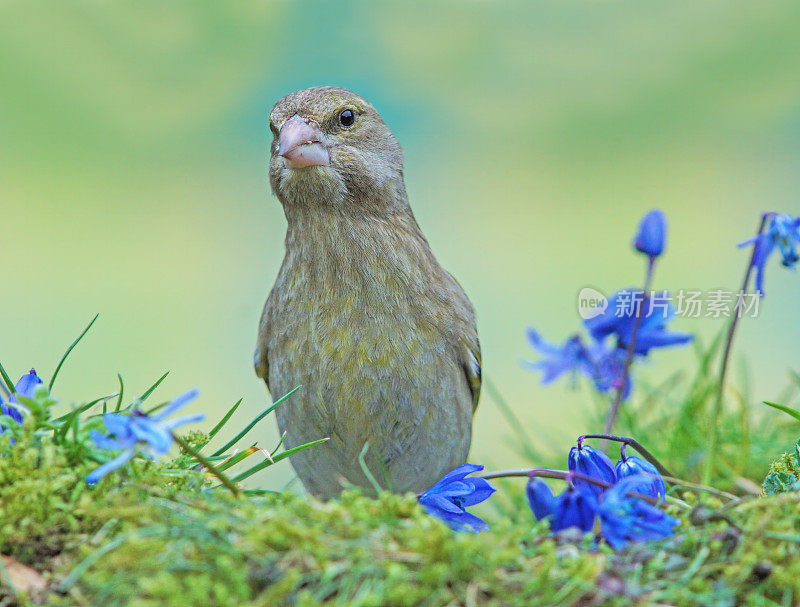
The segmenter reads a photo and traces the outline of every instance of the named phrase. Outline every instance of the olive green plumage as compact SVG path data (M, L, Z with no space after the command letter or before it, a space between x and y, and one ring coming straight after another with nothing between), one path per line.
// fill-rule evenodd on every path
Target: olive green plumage
M409 207L403 179L403 155L401 147L375 109L361 97L341 87L315 87L295 92L278 101L269 116L274 137L269 170L271 187L283 206L288 223L285 258L262 314L255 358L256 369L275 398L302 384L302 388L277 410L279 428L286 433L285 446L291 447L325 436L331 440L293 456L290 460L309 492L324 498L336 496L347 483L371 489L357 458L368 441L366 464L381 486L397 492L425 490L446 472L465 462L470 446L472 417L480 392L480 350L472 305L458 283L438 264Z

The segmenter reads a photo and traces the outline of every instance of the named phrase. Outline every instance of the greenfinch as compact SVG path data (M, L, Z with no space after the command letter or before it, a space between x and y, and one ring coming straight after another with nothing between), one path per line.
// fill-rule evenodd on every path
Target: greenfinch
M296 91L279 100L268 116L272 135L269 179L272 190L282 205L288 224L283 262L261 315L254 366L273 396L281 396L298 386L302 387L275 411L286 449L328 436L330 440L292 455L291 463L309 493L324 499L335 497L347 486L361 486L370 494L378 487L395 492L421 492L446 473L466 461L471 441L472 417L478 402L481 384L480 349L473 307L457 281L438 263L409 206L403 175L403 152L397 140L374 107L362 97L344 88L321 86Z

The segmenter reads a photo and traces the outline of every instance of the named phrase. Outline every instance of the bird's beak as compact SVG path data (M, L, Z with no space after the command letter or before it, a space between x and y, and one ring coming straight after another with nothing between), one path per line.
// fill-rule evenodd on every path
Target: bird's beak
M282 127L279 133L279 141L278 154L284 158L290 168L303 168L313 166L322 166L329 165L330 161L329 147L327 143L327 139L315 122L309 119L294 114Z

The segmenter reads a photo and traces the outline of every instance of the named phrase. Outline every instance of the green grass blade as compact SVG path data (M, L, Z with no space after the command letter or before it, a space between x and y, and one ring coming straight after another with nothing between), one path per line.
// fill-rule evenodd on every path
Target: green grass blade
M218 466L219 469L224 471L239 463L251 455L260 451L254 444L252 446L224 460L223 463Z
M95 316L83 331L78 337L68 348L58 364L49 383L48 388L51 392L57 376L64 363L72 351L86 334L92 326L99 316L98 312Z
M255 418L238 434L221 448L211 455L218 455L226 451L235 445L240 440L260 421L275 409L279 405L298 390L302 387L298 386L273 403L273 404Z
M229 410L223 417L214 427L209 433L209 438L213 438L219 431L228 421L232 415L243 401L241 397Z
M369 447L369 441L366 441L359 455L358 460L363 473L367 478L377 495L381 494L382 489L377 480L369 469L365 461L365 457Z
M9 396L15 393L15 386L8 375L1 363L0 365L0 374L7 386L9 391Z
M164 380L169 374L169 371L167 371L148 389L137 399L137 402L140 403L144 402L155 390Z
M118 373L117 375L120 387L119 393L115 409L115 412L119 412L121 408L123 400L124 390L124 384L122 376Z
M223 461L232 456L230 455L222 455L218 456L205 456L205 460L213 462L218 462ZM202 463L198 460L194 459L189 459L187 463L187 467L192 467L196 466ZM175 470L183 470L180 468L175 468Z
M99 398L84 404L80 406L71 412L57 418L53 420L52 419L53 423L63 422L79 414L84 412L100 402L104 402L113 397L114 396L106 396L108 397Z
M261 497L267 495L275 494L279 495L280 493L279 491L264 489L248 489L243 491L244 494L251 497Z
M228 477L211 462L190 445L186 440L173 432L171 432L173 439L179 446L202 464L208 471L219 479L225 487L229 489L234 496L238 496L240 489Z
M253 466L232 479L232 483L239 483L256 473L300 451L318 444L320 444L329 440L329 438L322 438L296 447L283 452L277 456L271 459L266 459L262 462Z
M278 450L280 448L284 441L286 436L286 431L284 431L278 443L271 453L270 451L270 457L273 457Z
M774 408L784 412L794 418L798 421L800 421L800 411L791 408L784 405L779 404L766 401L762 401L767 405Z

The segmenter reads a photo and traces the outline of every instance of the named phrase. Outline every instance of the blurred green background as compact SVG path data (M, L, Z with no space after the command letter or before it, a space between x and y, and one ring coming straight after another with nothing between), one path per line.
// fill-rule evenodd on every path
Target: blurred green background
M246 402L231 432L268 404L266 391L251 369L257 319L282 258L284 217L267 184L268 110L284 93L315 84L338 84L355 90L374 102L405 148L407 184L412 206L439 259L462 283L476 306L486 371L541 443L566 443L588 427L588 390L571 391L564 382L547 389L519 364L530 354L523 332L529 323L556 342L580 326L574 298L587 284L605 291L640 283L644 261L629 249L637 218L649 208L662 207L670 218L670 245L656 276L657 288L736 289L747 257L734 246L751 234L762 209L797 213L800 151L800 5L796 2L550 2L446 2L56 3L35 9L25 2L0 4L0 240L3 252L3 293L0 317L0 358L14 376L32 366L48 377L66 346L97 311L101 318L60 375L57 394L80 401L116 391L120 371L131 395L141 392L166 369L172 372L159 393L164 399L196 385L203 391L195 409L207 411L210 424L241 395ZM736 355L749 363L754 408L786 385L787 368L798 367L798 279L772 261L760 318L743 322ZM486 393L477 415L472 461L513 465L521 458L507 447L509 428ZM642 373L654 381L694 362L690 349L656 353ZM720 319L679 319L674 327L710 338L723 328ZM292 474L284 462L261 479L263 486L280 487ZM263 447L274 444L278 433L272 419L255 434Z

